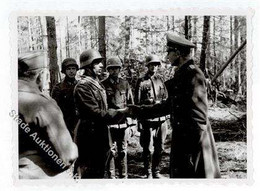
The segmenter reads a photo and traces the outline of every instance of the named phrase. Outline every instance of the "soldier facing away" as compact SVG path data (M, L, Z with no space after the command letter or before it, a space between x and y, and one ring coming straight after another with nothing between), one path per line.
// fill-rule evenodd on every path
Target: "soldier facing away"
M78 154L77 146L76 146L71 137L63 119L61 110L53 99L42 93L43 85L46 80L46 66L45 62L46 58L44 52L35 52L22 55L18 58L18 99L19 117L22 121L23 124L27 124L31 132L26 132L19 126L19 178L24 179L51 178L69 178L71 173L64 171L69 168L77 158ZM65 167L58 164L62 161Z
M112 123L119 124L125 120L125 116L128 111L128 108L120 109L108 109L107 98L106 92L103 86L100 82L98 78L102 71L103 65L101 62L103 59L98 51L93 49L90 49L83 52L80 56L80 68L85 70L81 79L76 86L74 92L76 106L79 112L80 121L75 131L75 139L79 149L79 157L77 163L78 173L81 178L111 178L111 172L114 168L113 153L112 147L113 148L110 131L107 125Z
M113 57L108 59L106 68L109 73L109 77L102 82L105 88L107 94L107 98L108 108L115 109L123 109L127 107L127 104L133 104L133 97L131 89L128 81L121 78L119 76L120 71L122 67L122 63L118 57ZM124 121L123 119L120 123L113 124L112 122L109 126L115 150L116 150L115 156L115 166L118 170L118 178L128 178L127 169L127 141L128 135L127 131L128 125L131 125L127 122L132 120L127 120L126 117Z
M215 146L214 138L208 118L208 108L206 86L205 78L202 72L194 63L190 56L190 49L196 46L184 38L168 33L167 38L168 53L167 57L172 64L177 67L173 78L166 82L169 97L164 103L151 106L145 106L141 107L133 106L131 109L137 113L137 116L144 118L161 115L168 113L171 115L172 135L172 140L170 158L170 178L220 178L220 174L218 158Z
M161 160L161 156L164 150L164 144L167 133L167 127L164 123L166 119L165 115L160 117L140 120L138 121L142 124L139 124L140 138L140 143L143 148L144 173L147 178L160 178L159 169L159 165ZM147 104L149 105L159 103L167 99L168 95L162 76L156 74L158 67L161 63L160 59L155 55L151 55L146 57L146 67L149 69L145 75L138 79L137 84L135 90L135 103L138 105Z
M75 127L77 122L76 110L74 102L74 98L73 94L75 85L77 84L77 80L75 78L78 68L78 66L75 59L71 58L67 58L63 60L62 64L62 68L61 72L65 74L65 77L63 81L55 85L52 91L51 95L56 101L63 113L63 116L68 129L72 137L74 136L73 133Z

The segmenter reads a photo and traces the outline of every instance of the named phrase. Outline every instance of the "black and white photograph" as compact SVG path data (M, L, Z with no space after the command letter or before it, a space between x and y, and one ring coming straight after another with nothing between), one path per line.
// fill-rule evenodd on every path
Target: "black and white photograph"
M173 13L168 15L130 15L96 16L72 15L42 16L21 14L16 17L17 49L18 110L12 109L8 115L17 123L18 135L18 179L175 179L248 179L248 78L247 46L248 42L248 15L217 15L177 15Z

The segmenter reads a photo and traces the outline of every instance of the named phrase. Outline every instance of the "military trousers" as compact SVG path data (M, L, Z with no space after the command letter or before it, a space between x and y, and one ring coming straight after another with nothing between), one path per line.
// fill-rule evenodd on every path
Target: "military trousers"
M140 133L140 143L143 148L143 155L142 155L144 163L144 169L146 174L148 172L147 171L151 170L152 167L152 173L159 172L159 162L160 164L162 154L164 150L164 145L167 133L167 127L166 123L163 123L166 121L142 121L141 123L142 127Z
M114 161L115 163L114 168L115 166L114 172L115 176L119 178L126 178L128 177L127 168L127 140L128 136L127 132L127 128L110 128L111 135L113 144L113 150L115 151L114 156Z

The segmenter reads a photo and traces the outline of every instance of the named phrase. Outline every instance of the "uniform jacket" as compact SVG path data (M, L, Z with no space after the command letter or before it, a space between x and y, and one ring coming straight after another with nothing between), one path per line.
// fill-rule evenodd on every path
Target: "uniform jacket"
M116 82L113 78L109 77L103 81L102 82L103 85L106 91L107 97L108 108L117 109L122 109L126 107L128 103L129 104L133 104L133 97L131 88L127 80L125 80L121 78L117 78ZM123 128L127 127L126 120L127 119L123 120L121 125L112 124L112 126L118 126L115 128L125 127Z
M151 115L171 113L172 134L171 159L170 162L170 178L220 178L220 173L217 152L216 153L215 143L211 127L208 118L208 109L207 96L205 82L205 78L201 70L195 65L193 60L189 60L175 72L174 78L166 82L166 86L170 97L162 104L151 107L144 108L141 115L145 116L149 111Z
M159 75L155 75L157 74L151 76L148 72L144 76L138 79L135 90L135 103L138 105L146 104L146 105L158 103L162 103L161 102L166 100L168 96L168 95L164 82L163 78ZM163 117L156 118L152 119L148 119L151 121L160 121L158 120L164 121L165 119L164 115Z
M18 80L18 99L19 117L23 123L28 123L31 132L27 133L18 125L19 131L19 177L27 179L59 177L69 177L67 172L60 173L67 169L78 156L77 146L73 142L68 130L67 129L60 109L54 100L48 96L41 93L38 88L23 80ZM38 142L43 139L45 143L50 145L53 152L59 156L59 158L63 160L66 165L65 169L61 168L54 161ZM37 141L35 137L30 137L33 133L37 133Z
M72 81L68 80L65 76L65 79L61 82L55 85L53 89L51 94L52 98L56 100L57 103L61 110L62 110L65 122L71 134L72 135L77 122L76 111L73 94L75 85L77 84L77 80Z
M80 122L76 129L76 135L75 139L79 148L79 163L82 168L86 168L90 171L95 171L99 177L103 175L105 170L106 162L110 154L110 148L112 145L110 138L110 133L109 133L107 124L112 121L112 122L117 123L124 118L124 114L123 114L112 109L108 110L107 99L105 90L102 84L91 77L91 76L87 75L86 76L82 76L75 88L74 93L76 106L79 112Z

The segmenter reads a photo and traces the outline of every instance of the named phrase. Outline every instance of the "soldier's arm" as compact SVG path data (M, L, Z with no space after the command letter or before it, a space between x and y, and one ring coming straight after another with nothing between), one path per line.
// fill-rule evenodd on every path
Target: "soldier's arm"
M47 136L54 149L57 153L59 157L63 162L60 166L62 171L63 170L64 170L74 163L73 162L77 159L78 155L78 150L76 145L72 140L71 136L65 124L61 110L56 106L58 105L52 104L55 102L46 102L43 107L39 110L38 115L40 126L46 129Z
M158 103L150 105L143 105L139 106L133 105L128 105L129 108L134 117L136 117L139 119L146 119L159 117L164 116L170 114L171 108L171 103L169 98L159 103Z
M83 104L82 108L84 108L86 112L87 113L92 115L90 117L97 120L105 120L106 122L110 122L117 123L125 118L125 117L127 110L120 109L120 110L113 109L105 110L101 109L98 103L92 90L91 91L91 87L85 84L79 84L75 89L74 94L76 99L80 100L80 104Z

